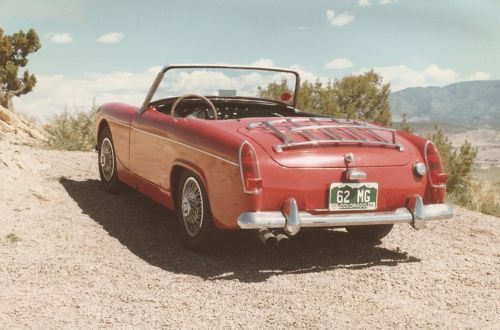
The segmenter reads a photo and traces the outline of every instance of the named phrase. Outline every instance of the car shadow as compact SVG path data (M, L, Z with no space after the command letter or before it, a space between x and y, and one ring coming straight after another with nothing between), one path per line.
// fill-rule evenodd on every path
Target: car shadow
M177 241L175 216L171 212L132 189L126 189L122 194L110 194L102 189L98 180L75 181L63 178L60 183L85 214L103 227L111 236L116 238L133 253L150 264L171 272L197 276L209 280L238 280L244 282L259 282L276 275L309 273L338 269L360 269L375 266L395 266L400 263L418 262L421 260L401 251L363 244L352 240L346 232L334 230L304 230L288 242L286 248L270 250L266 249L256 237L254 232L243 231L231 232L223 249L215 254L207 256L197 254L187 250Z

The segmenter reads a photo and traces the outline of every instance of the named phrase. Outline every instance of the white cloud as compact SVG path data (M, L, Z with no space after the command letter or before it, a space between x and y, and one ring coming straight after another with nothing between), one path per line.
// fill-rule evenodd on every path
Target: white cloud
M274 63L273 60L269 59L259 59L251 64L252 66L269 67L274 67Z
M45 35L45 36L47 39L48 37L51 42L63 44L67 43L71 43L73 41L73 37L68 33L56 33L50 32Z
M326 12L326 16L329 21L331 22L335 16L335 12L333 10L329 9Z
M428 86L443 86L465 79L461 79L458 73L451 69L441 68L435 64L431 64L421 71L414 70L404 65L380 67L373 67L374 71L381 74L385 82L391 82L391 91L397 91L409 87L414 87L419 86L423 87ZM362 69L359 73L366 71L366 69Z
M425 78L426 76L426 81L431 84L441 85L446 84L452 83L456 81L459 75L454 70L450 69L444 69L434 64L432 64L425 68L424 73Z
M475 80L487 80L491 78L491 77L490 73L485 72L481 71L477 71L475 72L467 77L466 76L466 80L472 81Z
M161 67L155 66L138 73L119 71L108 73L85 73L81 79L72 79L62 75L37 75L38 82L33 92L18 98L14 98L15 107L22 112L34 115L43 120L54 114L60 113L67 107L69 111L89 109L95 97L97 105L109 102L122 102L134 105L140 106L148 90ZM213 88L232 89L238 90L238 95L253 95L256 86L264 86L273 81L281 82L281 75L273 73L250 73L237 76L231 76L207 70L192 70L191 72L173 75L169 81L169 89L172 93L163 96L196 91L203 91L209 94L218 92ZM381 74L385 82L391 82L392 92L408 87L425 86L441 86L464 80L472 80L489 79L491 74L480 71L475 72L468 76L461 76L453 70L448 68L442 68L434 63L421 70L416 70L403 65L379 67L374 67L373 70ZM296 64L288 67L300 73L302 80L327 82L329 77L317 75L310 70ZM259 59L251 65L274 66L274 62L269 59ZM353 73L358 74L365 72L367 68ZM289 79L289 83L293 84L293 79ZM216 80L217 86L213 87Z
M297 64L293 64L288 68L290 69L298 72L300 76L301 80L301 82L307 81L312 82L316 82L314 81L319 80L322 82L327 82L329 78L327 77L319 76L315 74L311 71Z
M102 35L96 39L97 42L104 43L108 43L112 44L121 42L124 36L124 34L120 32L110 32L112 33L107 33Z
M148 70L148 72L155 74L158 74L163 67L161 66L152 66L154 67L150 67Z
M481 80L487 80L491 78L490 72L477 71L469 75L462 75L449 68L442 68L435 64L431 64L421 70L416 70L403 65L379 67L373 67L374 71L382 75L384 82L391 82L391 91L396 91L411 87L444 86L462 81ZM369 69L363 69L355 73L359 74L367 71Z
M348 24L355 19L353 15L345 14L339 14L341 15L337 15L332 21L332 24L335 26L342 26Z
M328 62L325 64L325 68L330 69L343 69L350 68L354 66L354 64L350 59L346 58L338 58Z
M295 81L294 75L290 73L286 73L259 71L238 71L229 75L227 69L207 69L199 68L190 70L181 70L171 71L162 82L157 93L161 98L189 93L194 93L202 95L218 95L219 89L236 90L238 96L257 96L257 87L264 87L273 82L281 82L284 78L288 83L288 88L293 89ZM251 65L258 64L260 60Z
M354 16L349 14L337 14L332 10L328 9L326 12L326 16L331 25L339 27L348 24L354 20Z
M60 113L66 108L70 111L81 110L88 110L95 98L97 105L109 102L121 102L137 106L141 105L154 79L161 68L159 65L147 69L143 72L137 73L118 71L110 73L85 73L82 79L72 79L62 75L37 75L37 84L32 92L20 98L14 98L15 107L22 112L35 116L42 120L46 120L52 115ZM196 69L189 72L177 73L172 72L165 88L163 83L158 93L164 97L183 94L189 92L197 92L207 95L217 95L219 89L236 89L239 95L255 95L257 86L265 86L273 81L280 82L283 75L274 72L266 73L249 72L238 76L230 76L220 72ZM260 59L252 65L273 66L273 61L269 59ZM300 69L305 78L313 81L314 75L304 70ZM293 76L289 73L286 77L290 86L294 83ZM298 65L295 69L299 69Z
M16 109L42 119L46 119L55 114L60 113L66 108L70 111L81 110L88 110L92 104L92 100L95 98L97 104L116 101L127 103L134 105L140 105L156 75L149 70L140 73L120 72L114 72L106 74L92 73L85 73L83 78L79 79L72 79L62 75L37 75L37 83L33 91L19 98L14 98L14 102Z
M393 0L380 0L379 4L383 5L387 5L393 3Z
M362 7L366 7L371 5L371 0L359 0L358 3L359 6Z
M296 28L299 30L305 30L310 28L310 27L305 25L301 25Z

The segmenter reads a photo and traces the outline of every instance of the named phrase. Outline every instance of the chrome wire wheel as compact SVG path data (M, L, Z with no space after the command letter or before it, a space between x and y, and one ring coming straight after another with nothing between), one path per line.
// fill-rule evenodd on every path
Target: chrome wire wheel
M99 161L103 176L105 180L109 182L112 178L114 173L115 163L114 152L112 144L110 139L106 137L102 141L100 149L100 157Z
M198 235L202 229L204 212L203 199L202 192L199 184L195 178L189 177L185 182L182 191L181 209L183 222L187 232L192 238Z

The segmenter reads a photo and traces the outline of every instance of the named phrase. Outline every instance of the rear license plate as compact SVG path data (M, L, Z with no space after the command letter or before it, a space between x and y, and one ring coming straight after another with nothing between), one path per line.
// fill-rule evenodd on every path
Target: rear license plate
M368 210L373 210L377 209L378 185L377 183L333 183L330 185L329 202L329 211L345 211Z

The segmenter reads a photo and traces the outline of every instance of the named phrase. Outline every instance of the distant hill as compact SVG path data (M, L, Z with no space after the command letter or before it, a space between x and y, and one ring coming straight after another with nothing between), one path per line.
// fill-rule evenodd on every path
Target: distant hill
M391 93L390 98L391 107L395 121L399 121L403 113L407 114L410 122L424 121L447 125L454 127L462 127L465 129L470 129L486 125L495 128L500 128L500 80L490 80L488 81L473 81L456 83L443 87L424 87L408 88L397 92Z

